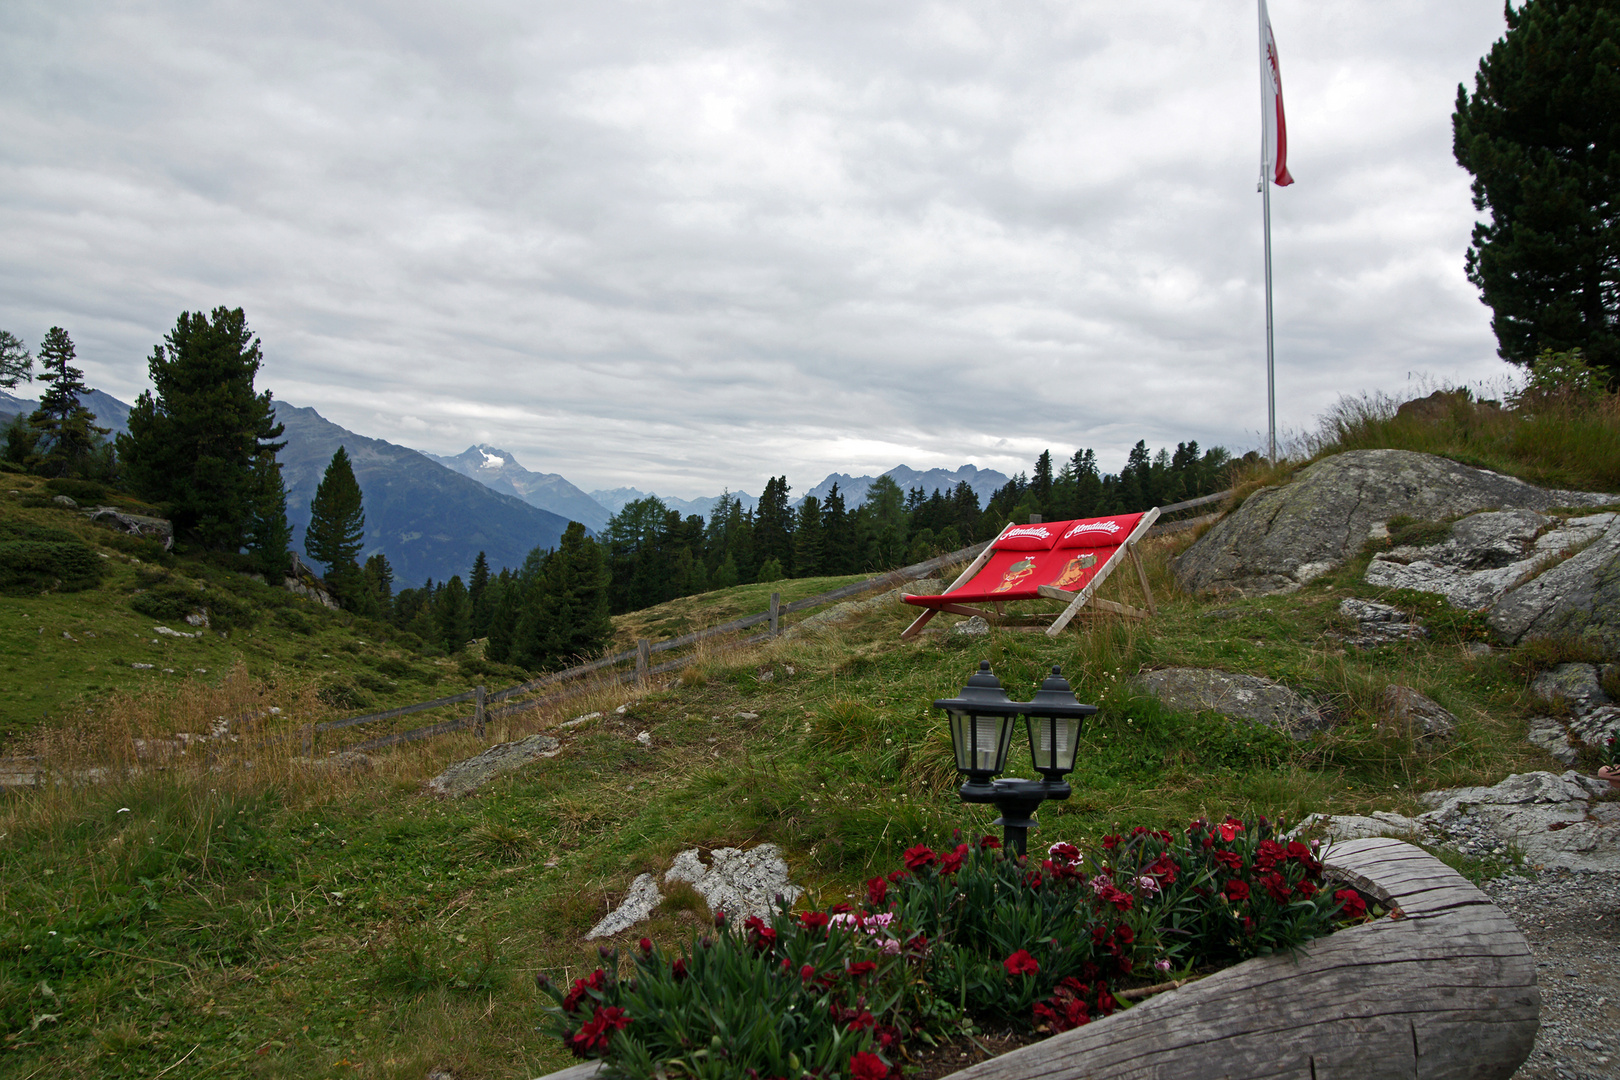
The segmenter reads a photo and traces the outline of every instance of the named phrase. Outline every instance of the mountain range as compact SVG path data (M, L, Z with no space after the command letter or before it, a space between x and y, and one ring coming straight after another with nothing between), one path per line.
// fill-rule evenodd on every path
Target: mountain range
M600 531L618 507L608 508L600 501L585 493L558 474L532 472L520 465L509 452L478 443L454 458L425 454L429 458L496 491L512 495L531 505L582 523L593 532Z
M429 577L440 581L469 573L479 551L483 551L492 569L519 566L530 550L555 548L569 521L579 521L596 534L629 502L653 495L630 486L584 492L559 474L531 472L506 451L480 443L453 457L438 456L352 432L322 417L315 409L275 402L276 416L285 428L286 445L279 455L288 492L287 513L294 532L293 547L301 552L311 499L337 447L346 446L364 496L366 523L363 559L380 551L394 568L396 587L414 587ZM886 472L904 490L947 491L965 481L984 503L1009 477L967 464L955 470L916 470L902 465ZM112 434L127 433L129 405L99 390L90 390L81 401ZM804 494L823 499L836 482L849 510L863 502L876 477L834 473ZM720 496L685 499L665 496L660 501L682 515L710 516ZM38 403L0 390L0 425L36 409ZM757 507L757 496L732 492L746 510Z

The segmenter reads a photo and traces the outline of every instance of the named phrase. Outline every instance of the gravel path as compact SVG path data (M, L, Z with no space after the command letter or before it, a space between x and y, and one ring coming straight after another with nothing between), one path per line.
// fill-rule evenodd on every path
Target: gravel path
M1620 872L1586 873L1548 870L1498 878L1485 884L1485 891L1517 924L1529 942L1537 961L1538 982L1543 996L1541 1023L1532 1055L1514 1075L1514 1080L1612 1080L1620 1077Z

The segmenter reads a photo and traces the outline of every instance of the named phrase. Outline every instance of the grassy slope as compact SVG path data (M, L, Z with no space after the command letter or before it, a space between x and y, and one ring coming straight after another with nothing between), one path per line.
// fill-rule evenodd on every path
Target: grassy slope
M941 633L904 645L896 637L912 613L898 607L750 652L714 654L671 688L636 698L609 691L491 734L507 739L597 708L609 716L567 731L565 753L454 804L420 797L419 781L480 745L461 735L379 757L370 773L334 774L260 756L253 770L167 773L13 799L0 821L1 1011L9 1036L0 1075L149 1076L189 1055L175 1074L270 1077L357 1076L418 1079L437 1064L464 1078L536 1076L567 1061L535 1034L534 969L576 974L596 960L580 938L640 872L660 870L680 848L777 842L816 900L833 901L918 841L946 842L954 828L983 832L994 812L957 803L945 727L929 701L954 694L980 658L989 658L1015 696L1027 696L1046 667L1061 662L1083 698L1103 705L1088 732L1071 802L1045 809L1040 840L1093 837L1119 822L1176 822L1194 815L1414 808L1411 789L1495 780L1513 769L1549 764L1523 742L1523 675L1508 657L1470 659L1451 629L1424 645L1347 655L1327 636L1342 595L1379 596L1350 568L1295 594L1218 606L1174 594L1161 545L1149 557L1162 615L1146 628L1106 622L1056 640L1015 631L973 640ZM1206 663L1280 677L1327 700L1345 720L1329 740L1305 746L1212 719L1169 714L1128 688L1142 664ZM1450 748L1421 750L1374 728L1373 697L1391 680L1418 687L1459 714L1463 732ZM243 674L190 705L200 716L258 691ZM654 920L651 935L673 941L698 922L693 912L673 910Z

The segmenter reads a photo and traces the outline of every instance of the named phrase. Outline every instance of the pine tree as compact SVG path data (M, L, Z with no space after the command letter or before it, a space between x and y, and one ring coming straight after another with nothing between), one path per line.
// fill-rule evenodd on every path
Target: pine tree
M755 510L753 535L755 555L763 564L765 560L774 559L784 573L791 573L793 565L793 513L788 500L790 489L785 476L769 478Z
M9 332L0 329L0 387L13 390L20 381L32 381L33 357L22 340Z
M379 552L369 557L363 568L367 589L376 599L379 617L392 618L394 614L393 579L393 571L385 555Z
M1613 0L1527 0L1517 8L1506 7L1507 31L1480 63L1472 98L1460 84L1453 118L1455 158L1471 174L1475 210L1490 212L1491 221L1476 224L1466 262L1468 276L1494 314L1492 322L1502 358L1527 367L1543 349L1583 348L1590 363L1620 380L1620 197L1620 7Z
M359 571L356 560L363 546L365 518L363 508L363 495L354 475L345 447L339 446L328 466L310 504L310 518L304 541L305 552L325 568L327 582L339 600L349 605L357 598Z
M845 500L836 482L829 491L822 508L823 555L822 562L822 572L828 574L845 574L853 572L856 567L856 542L853 525L847 512Z
M219 308L208 314L184 312L147 362L154 390L143 393L129 412L128 433L117 438L117 453L130 483L138 495L163 505L180 539L206 549L236 552L246 543L259 491L254 474L260 453L278 451L286 444L273 442L283 431L275 421L270 392L254 393L254 383L261 361L260 343L250 332L241 309Z
M95 449L99 437L107 434L109 429L93 425L94 416L80 403L80 396L89 392L82 378L82 371L72 364L76 354L74 345L64 328L51 327L40 345L41 378L49 387L41 396L39 406L28 420L36 435L36 450L31 463L36 471L48 476L66 476L83 471Z
M605 553L578 522L570 522L556 550L545 556L537 579L525 596L511 642L509 661L533 670L557 669L600 650L613 636L608 594L609 574Z

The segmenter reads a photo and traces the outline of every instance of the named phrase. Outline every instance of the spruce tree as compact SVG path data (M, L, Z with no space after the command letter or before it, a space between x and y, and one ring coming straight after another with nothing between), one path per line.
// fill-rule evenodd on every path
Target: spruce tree
M89 392L82 378L82 371L71 364L77 354L68 333L60 327L51 327L40 345L41 379L49 386L41 396L39 406L28 421L35 434L35 453L30 463L36 471L48 476L65 476L82 472L90 460L100 436L106 435L109 429L93 425L94 416L80 403L80 396Z
M328 466L311 502L310 519L304 541L305 552L325 568L327 582L339 599L349 605L357 598L359 570L356 560L363 546L365 521L362 492L356 480L345 447L339 446Z
M470 606L470 637L475 639L487 636L490 619L493 613L492 596L490 592L491 576L485 552L479 551L467 586Z
M1527 367L1542 350L1582 348L1593 365L1607 369L1610 379L1620 378L1620 191L1620 4L1613 0L1527 0L1517 8L1506 7L1507 31L1480 63L1472 98L1460 84L1454 116L1454 155L1471 175L1474 209L1491 213L1491 222L1476 224L1466 262L1468 276L1494 314L1492 322L1502 358Z
M441 594L436 598L434 616L439 632L438 639L449 654L454 655L462 650L471 636L471 605L467 591L459 575L453 575L447 583Z
M129 412L128 433L117 438L117 453L135 493L164 506L180 539L206 549L236 552L246 543L260 490L254 475L260 453L277 453L285 444L274 442L283 430L275 421L270 392L254 393L254 381L261 363L260 341L252 336L241 309L217 308L209 314L184 312L147 362L154 389L143 393Z
M793 565L793 513L788 500L790 489L785 476L769 478L755 510L753 536L755 556L763 563L774 558L784 573L791 573Z
M393 571L385 555L379 552L371 556L367 559L363 569L367 589L376 599L379 617L392 618L394 614L393 593Z
M814 496L806 496L797 513L794 534L794 560L795 576L810 577L824 572L825 535L822 526L822 508L819 500Z
M257 570L272 583L278 584L290 568L289 549L292 533L286 514L286 490L280 464L272 451L262 451L255 460L254 479L254 497L245 546Z

